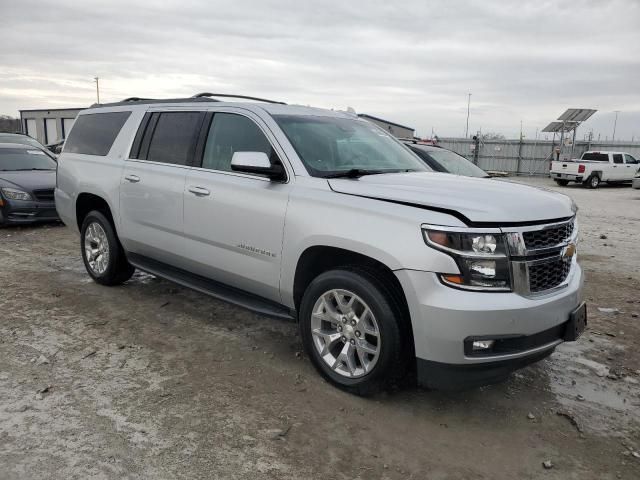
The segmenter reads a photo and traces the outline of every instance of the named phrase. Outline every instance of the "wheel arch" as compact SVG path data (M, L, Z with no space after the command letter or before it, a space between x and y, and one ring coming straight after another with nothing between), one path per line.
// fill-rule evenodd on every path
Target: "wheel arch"
M112 208L106 199L102 196L87 192L83 192L77 195L75 206L75 211L78 230L81 230L84 219L88 213L94 210L100 211L102 213L107 217L116 230L116 227L112 212Z
M349 249L326 245L315 245L307 248L301 253L296 264L292 290L293 302L297 311L299 311L300 302L308 285L321 273L337 268L346 266L362 268L375 273L397 295L396 299L402 308L408 313L408 304L401 284L391 268L378 259Z

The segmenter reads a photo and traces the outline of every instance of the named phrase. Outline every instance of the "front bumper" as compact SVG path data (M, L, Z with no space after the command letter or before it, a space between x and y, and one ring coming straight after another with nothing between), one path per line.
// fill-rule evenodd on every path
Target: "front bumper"
M12 225L29 224L39 222L50 222L60 220L56 209L55 202L51 201L21 201L9 200L2 198L3 205L0 208L0 224L5 225Z
M418 383L434 388L464 388L493 382L503 378L512 371L549 355L563 340L564 325L568 320L571 312L582 303L583 274L580 267L576 262L565 287L548 294L526 297L513 293L497 293L464 291L445 286L438 279L435 273L410 270L400 270L395 272L403 288L410 310L418 369ZM465 353L465 340L472 338L497 338L507 336L524 338L520 344L522 348L481 356Z

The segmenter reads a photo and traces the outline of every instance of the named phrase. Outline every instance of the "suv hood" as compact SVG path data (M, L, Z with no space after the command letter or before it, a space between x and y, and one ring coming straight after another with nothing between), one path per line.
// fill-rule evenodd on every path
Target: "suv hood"
M573 203L568 196L540 188L492 179L465 177L441 173L422 172L383 174L364 176L357 179L332 179L328 180L330 186L335 192L418 206L448 212L458 217L462 216L467 224L500 224L532 222L540 222L574 216Z

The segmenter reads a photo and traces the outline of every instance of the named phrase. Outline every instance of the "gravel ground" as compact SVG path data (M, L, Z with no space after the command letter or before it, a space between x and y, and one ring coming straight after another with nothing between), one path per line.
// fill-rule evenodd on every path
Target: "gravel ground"
M640 227L640 191L624 187L603 187L595 191L574 187L559 188L547 179L517 179L567 193L578 202L581 231L580 258L587 275L590 324L581 341L561 346L549 359L520 371L502 384L460 393L429 392L412 387L364 400L329 387L315 372L303 353L294 323L264 318L140 272L122 287L106 288L93 283L86 274L80 258L78 239L64 226L0 229L0 479L212 478L465 479L597 479L640 479L640 318L640 249L636 246ZM618 308L618 313L602 312L598 308Z

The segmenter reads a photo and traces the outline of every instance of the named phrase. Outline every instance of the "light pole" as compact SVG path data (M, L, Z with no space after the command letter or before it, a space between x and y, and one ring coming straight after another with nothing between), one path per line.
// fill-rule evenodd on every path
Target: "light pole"
M96 84L96 91L97 99L97 103L100 104L99 87L99 77L97 76L93 78Z
M468 138L469 118L470 110L470 99L472 94L470 93L468 93L468 100L467 117L466 121L465 138Z
M620 111L614 111L615 115L614 125L612 138L612 142L616 141L615 140L615 136L617 123L618 113L620 113Z

